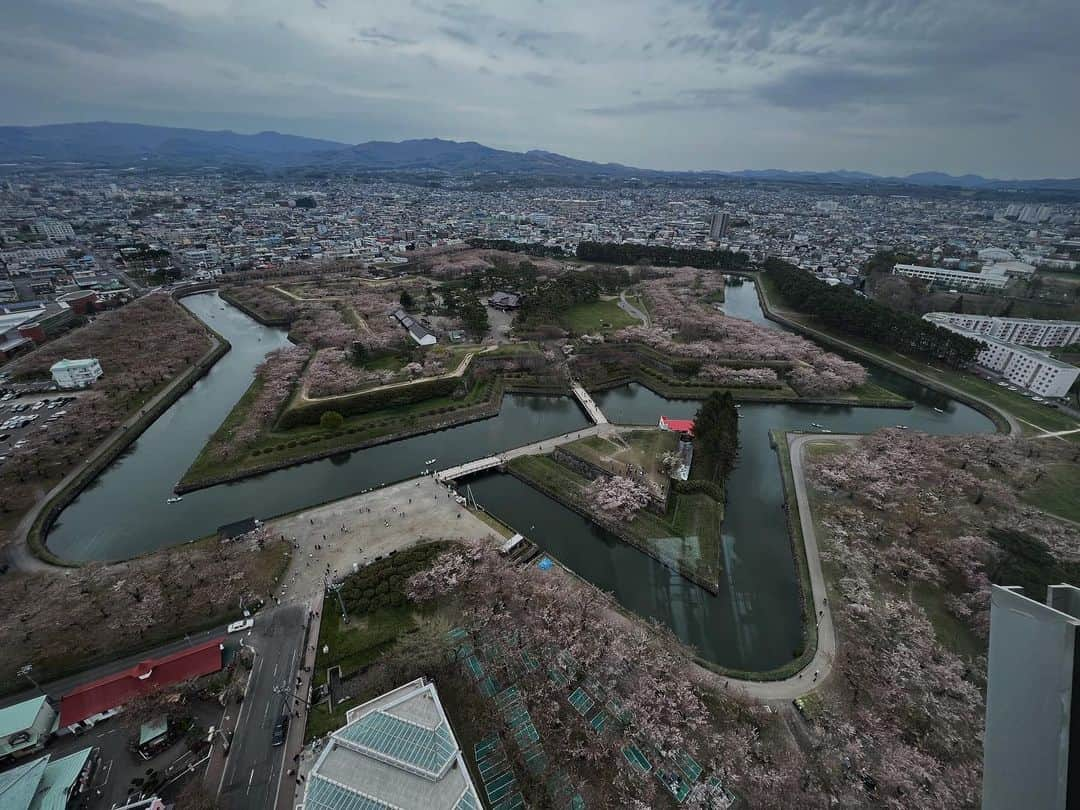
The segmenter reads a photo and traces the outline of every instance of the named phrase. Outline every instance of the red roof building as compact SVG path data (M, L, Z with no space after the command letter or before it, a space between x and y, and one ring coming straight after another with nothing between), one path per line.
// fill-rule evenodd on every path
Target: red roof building
M664 430L682 433L686 433L692 435L694 430L694 420L690 419L672 419L661 415L659 422L659 427Z
M60 727L66 727L121 706L134 698L195 678L219 671L223 665L222 655L224 636L157 659L148 659L122 671L85 685L63 696L60 705Z

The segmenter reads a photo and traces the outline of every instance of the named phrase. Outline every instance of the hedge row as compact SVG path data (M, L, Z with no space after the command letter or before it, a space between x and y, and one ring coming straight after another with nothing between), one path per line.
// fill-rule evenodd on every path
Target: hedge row
M345 578L340 592L350 612L364 613L382 608L404 606L408 601L405 591L406 581L414 574L429 567L436 557L453 547L454 543L446 541L440 541L420 545L394 553L376 561Z

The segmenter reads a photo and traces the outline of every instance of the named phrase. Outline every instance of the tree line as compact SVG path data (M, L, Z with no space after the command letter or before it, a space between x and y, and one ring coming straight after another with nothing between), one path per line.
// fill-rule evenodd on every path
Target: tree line
M749 258L746 253L698 248L681 248L623 243L580 242L577 248L577 257L581 260L621 264L647 263L651 265L677 267L688 266L705 269L736 270L748 270Z
M732 395L728 392L714 392L703 403L695 417L694 432L695 442L700 452L705 458L697 460L709 466L710 477L717 482L723 482L733 469L737 460L739 446L738 431L738 415Z
M826 325L849 335L870 340L897 351L916 354L955 367L964 367L972 362L982 346L981 342L940 327L912 314L896 311L871 300L842 285L831 286L819 280L811 274L779 259L767 259L763 268L785 302L802 312L812 315Z
M558 258L567 258L567 254L560 246L550 246L540 243L525 243L502 239L489 239L478 237L467 239L468 244L474 248L488 249L519 253L537 257Z

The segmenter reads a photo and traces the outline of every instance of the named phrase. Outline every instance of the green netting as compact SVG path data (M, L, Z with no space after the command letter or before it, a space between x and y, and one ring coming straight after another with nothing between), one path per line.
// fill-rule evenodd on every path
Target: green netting
M465 660L466 666L476 681L484 677L485 672L483 666L479 660L475 655L468 655Z
M675 763L678 767L686 779L691 783L695 782L701 776L703 769L685 750L680 749L676 754L674 758Z
M593 706L595 705L593 700L583 688L579 687L569 696L569 701L573 707L577 710L580 715L586 716Z
M674 771L658 768L655 773L656 777L669 791L678 803L682 802L686 799L690 792L690 787L682 777Z
M639 748L635 745L628 745L623 748L622 752L629 764L643 774L650 772L652 768L651 764Z

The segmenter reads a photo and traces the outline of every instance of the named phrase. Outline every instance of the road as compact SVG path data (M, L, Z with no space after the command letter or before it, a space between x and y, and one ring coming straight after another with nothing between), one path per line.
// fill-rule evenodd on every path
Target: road
M230 808L271 808L275 804L283 779L284 760L289 746L272 747L273 729L284 706L297 726L302 726L301 718L293 717L294 697L279 692L294 689L304 643L304 633L308 612L307 604L291 604L260 613L252 630L244 639L245 645L255 648L256 654L245 698L235 715L227 712L223 728L232 731L232 742L217 785L210 784L211 789L217 788L222 806ZM217 775L218 769L212 768L207 775L210 780Z

